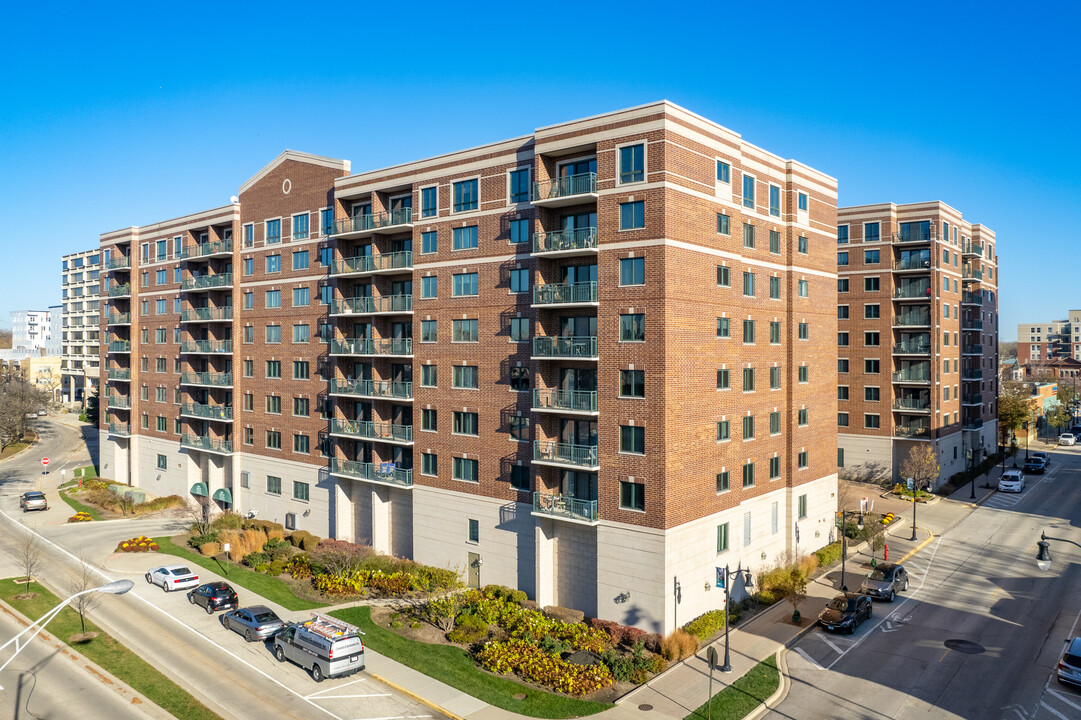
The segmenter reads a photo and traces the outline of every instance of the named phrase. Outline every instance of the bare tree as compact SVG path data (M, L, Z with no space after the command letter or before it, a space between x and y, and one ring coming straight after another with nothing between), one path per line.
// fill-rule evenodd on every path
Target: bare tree
M0 384L0 449L24 438L28 427L27 416L37 410L44 402L44 394L16 373L8 373Z
M69 577L69 591L73 596L99 586L100 582L94 569L90 565L84 555L80 560L80 570ZM99 593L88 592L73 599L71 605L78 613L80 617L81 633L85 634L85 616L101 602Z
M17 559L20 569L24 571L25 591L29 593L29 585L33 576L44 563L43 550L37 535L28 530L17 546Z
M193 504L187 504L188 517L192 522L190 529L190 533L194 536L206 536L211 530L211 519L209 501L205 502L200 498Z
M914 492L917 493L938 478L940 471L936 453L932 449L930 444L921 444L912 448L908 456L901 465L901 473L903 477L912 479L914 483Z

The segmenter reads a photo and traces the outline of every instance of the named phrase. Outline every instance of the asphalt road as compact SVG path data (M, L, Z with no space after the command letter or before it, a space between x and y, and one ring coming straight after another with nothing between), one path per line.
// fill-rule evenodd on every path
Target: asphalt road
M1081 689L1060 686L1053 676L1065 640L1081 633L1081 448L1054 450L1052 463L1046 475L1029 476L1024 493L1013 495L996 494L905 563L912 579L910 589L892 604L875 602L873 620L864 623L853 636L839 636L816 629L804 636L787 654L793 684L787 698L766 718L858 718L875 719L946 718L1032 720L1065 720L1081 717ZM1036 543L1042 531L1059 540L1051 540L1052 568L1044 573L1035 565ZM949 523L945 507L924 513L927 522Z
M315 684L306 671L291 663L278 664L264 644L249 644L220 625L220 615L208 616L201 608L190 606L184 593L167 593L146 583L142 574L158 560L149 556L111 556L119 540L138 535L174 534L183 528L177 520L118 520L75 525L63 523L71 512L54 491L61 478L54 472L42 477L39 456L48 453L60 459L78 456L78 432L53 421L42 430L40 451L36 449L0 466L0 567L12 575L19 571L10 554L22 524L37 531L47 542L47 563L37 575L55 587L64 588L83 557L102 572L102 582L128 577L137 583L131 592L121 596L103 596L92 617L96 623L185 688L222 717L240 720L273 718L324 718L328 720L440 718L432 709L372 679L365 673ZM18 509L17 494L36 485L45 490L51 504L48 511L22 514ZM284 619L307 619L307 615L277 609ZM59 683L49 691L66 698L69 690ZM258 600L239 587L241 604ZM376 672L379 660L368 655L368 668ZM219 578L199 570L205 581ZM20 655L11 667L23 661Z

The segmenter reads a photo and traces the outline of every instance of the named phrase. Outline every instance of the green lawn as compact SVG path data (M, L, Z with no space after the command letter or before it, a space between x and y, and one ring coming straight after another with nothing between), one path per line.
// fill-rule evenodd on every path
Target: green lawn
M91 479L97 477L96 467L92 465L74 469L73 477L77 478Z
M69 495L67 491L61 490L59 494L62 500L66 503L76 512L87 512L94 521L100 521L101 518L97 511L93 508L83 504Z
M374 651L390 658L494 706L527 716L541 718L569 718L589 715L612 708L610 704L586 701L546 692L482 671L467 652L457 647L422 643L405 638L372 623L369 607L360 606L331 612L335 616L357 626L365 632L364 643ZM513 696L522 693L526 695L525 700L515 700Z
M744 717L772 695L779 688L780 678L775 656L771 656L754 667L746 674L713 696L709 703L705 703L694 712L688 715L684 720L702 720L707 718L707 711L711 711L712 716L721 720L737 720Z
M86 630L100 633L95 639L70 646L76 651L96 663L176 717L188 720L221 720L220 716L212 712L150 664L87 621ZM30 590L39 593L37 597L19 601L13 597L23 592L24 585L14 583L12 579L0 580L0 596L22 614L33 620L41 617L60 602L58 598L35 582L30 582ZM60 612L45 629L65 643L70 636L82 632L78 614L69 607Z
M291 611L302 611L326 607L326 604L309 601L296 597L287 584L275 577L256 572L244 566L228 563L219 563L216 559L205 557L187 548L176 545L167 537L153 539L159 544L160 553L177 556L192 564L197 565L207 570L226 576L231 584L242 587Z

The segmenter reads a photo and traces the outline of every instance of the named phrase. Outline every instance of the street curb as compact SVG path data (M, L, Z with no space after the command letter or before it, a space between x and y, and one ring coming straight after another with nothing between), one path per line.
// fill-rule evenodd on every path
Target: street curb
M916 554L933 541L936 537L933 532L929 531L929 537L918 545L904 556L895 562L898 564L903 564L908 559Z
M791 687L786 658L786 650L780 650L775 655L779 677L778 689L768 698L749 713L742 720L756 720L769 712L787 697Z
M444 715L452 720L464 720L464 718L421 696L375 673L369 672L368 676L377 681L428 707L433 710Z

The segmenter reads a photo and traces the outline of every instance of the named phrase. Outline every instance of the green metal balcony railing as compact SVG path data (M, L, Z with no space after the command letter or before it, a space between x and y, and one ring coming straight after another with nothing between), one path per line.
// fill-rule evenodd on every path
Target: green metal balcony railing
M921 438L930 436L930 427L926 425L896 425L894 429L894 435L899 437L912 438Z
M129 257L123 256L112 258L104 263L104 270L108 272L113 270L130 269L131 265L131 261Z
M969 355L983 355L983 349L982 345L978 344L967 344L962 346L962 354Z
M930 411L931 404L929 399L909 398L896 398L892 409L902 411Z
M967 394L963 395L962 400L962 404L967 405L983 405L983 396L979 392L974 394Z
M929 341L927 342L904 342L898 343L893 346L893 354L907 354L928 355L931 351L931 346Z
M181 290L197 290L215 288L223 288L232 286L232 273L221 273L212 275L203 275L192 278L185 278L181 284Z
M535 462L545 462L592 468L598 467L599 463L597 445L582 445L544 441L534 441L534 449L533 458Z
M594 391L572 391L556 389L549 389L535 388L533 392L533 402L532 406L534 410L561 410L593 413L598 411L598 393Z
M594 500L583 500L563 495L552 495L534 491L533 502L533 512L536 514L582 521L593 523L598 522L598 502Z
M981 320L963 319L961 325L963 330L983 330L983 324Z
M533 286L533 304L549 304L598 303L597 282L585 282L584 283L562 284L545 284Z
M550 200L584 194L595 194L597 190L597 177L595 172L589 172L580 174L561 177L545 181L538 181L533 184L532 201L540 201Z
M533 356L538 357L561 358L598 358L596 336L581 337L565 336L543 336L533 338Z
M345 435L352 437L369 440L405 443L413 443L413 430L412 425L405 425L367 421L357 421L338 419L331 419L331 433Z
M341 235L358 232L369 232L411 225L413 221L412 208L403 208L395 211L369 214L359 214L353 217L336 220L334 224L333 235Z
M350 298L332 301L330 312L331 315L408 313L413 311L413 294L408 294L386 296Z
M982 418L978 418L976 419L967 419L962 421L962 429L970 431L978 430L982 429L984 422Z
M186 372L181 375L180 383L184 384L203 385L219 387L226 387L232 385L232 373Z
M930 299L932 294L930 285L924 284L915 284L913 285L908 285L895 288L893 297L899 299Z
M107 399L107 408L124 409L131 409L131 401L129 397L123 396L110 395Z
M929 313L907 313L893 316L892 325L900 327L923 327L932 325Z
M131 376L131 372L130 369L109 369L108 374L109 380L130 380Z
M109 297L116 297L131 296L131 285L130 284L116 285L110 286L107 292Z
M329 393L333 394L394 399L411 399L413 395L413 382L402 382L363 380L347 380L331 379Z
M125 353L130 352L130 348L131 344L130 341L121 340L119 341L113 341L108 344L108 352L120 352Z
M597 227L586 227L577 229L534 233L533 240L533 253L562 252L577 250L597 250Z
M330 458L330 473L365 480L401 487L413 487L413 470L386 466L390 464L367 463L336 458Z
M186 341L181 344L180 353L200 353L207 354L232 353L232 344L231 340L210 341L211 340L199 340L197 341Z
M962 369L961 373L962 379L967 381L983 380L983 373L982 369Z
M894 372L892 378L894 382L928 383L931 381L929 368L920 371L904 370Z
M338 340L332 340L330 344L329 355L372 355L405 356L412 355L412 338L392 339L382 339L349 338Z
M970 241L962 244L962 256L968 256L973 255L978 256L982 256L984 249L984 247L982 243Z
M974 304L978 305L982 304L982 297L980 293L974 292L962 291L962 304Z
M199 322L221 320L231 320L233 316L232 306L226 306L217 308L195 308L182 310L180 322Z
M331 275L339 275L401 270L405 271L412 270L413 264L413 253L409 251L404 251L372 255L367 255L343 259L332 264Z
M109 434L120 436L130 436L130 424L126 423L119 423L111 422L108 426L108 430Z
M121 325L130 324L131 320L131 313L113 313L108 316L107 320L107 324L114 325Z
M224 241L207 242L190 245L182 249L180 257L184 259L203 257L211 255L230 253L232 252L232 240L222 240Z
M233 407L222 405L198 404L186 404L181 405L181 415L190 416L214 420L233 420Z
M225 454L232 454L233 450L231 441L212 437L192 434L184 434L181 438L181 446L192 449Z
M964 268L962 274L963 280L982 281L984 274L983 269Z

